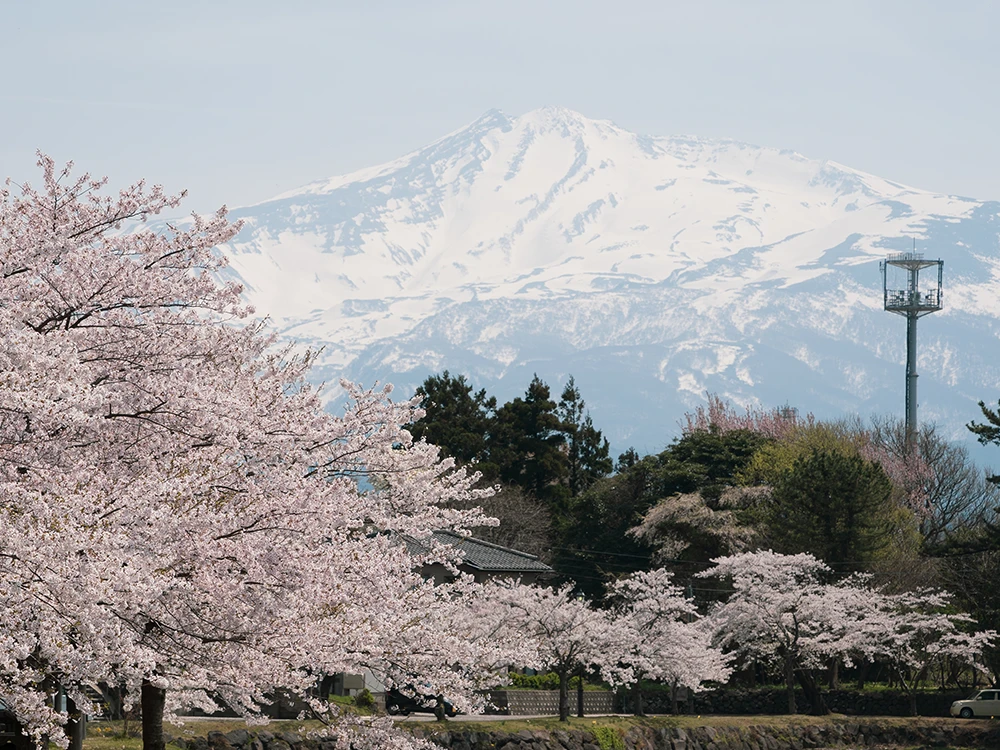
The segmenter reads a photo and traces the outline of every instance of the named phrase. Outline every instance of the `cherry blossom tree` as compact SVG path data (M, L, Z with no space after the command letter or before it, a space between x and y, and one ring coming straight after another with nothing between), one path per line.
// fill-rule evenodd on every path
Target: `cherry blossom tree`
M870 659L881 658L888 662L909 696L911 715L917 715L916 690L918 682L932 667L946 661L982 672L992 679L982 661L983 651L997 641L997 633L993 630L974 631L975 620L966 614L955 611L951 596L944 592L927 589L897 593L887 593L868 586L868 577L858 577L837 589L837 605L847 616L843 638L851 653Z
M114 198L98 196L103 183L85 176L75 180L42 156L43 190L23 186L17 198L4 190L0 204L0 326L8 335L0 409L1 477L8 497L4 557L11 606L4 607L18 644L8 677L14 704L38 737L51 717L42 695L58 685L71 687L87 673L108 677L107 646L125 662L139 656L125 646L132 639L127 627L104 603L118 600L124 587L136 592L150 582L149 569L133 556L121 522L127 512L143 522L144 501L178 491L183 481L176 468L169 487L156 477L164 456L179 459L176 443L209 448L217 431L210 423L219 399L206 398L212 388L184 388L190 369L212 358L224 359L254 343L254 328L221 338L213 327L199 325L202 316L239 316L238 288L218 286L208 275L219 267L208 249L236 231L219 214L169 238L146 232L121 234L122 222L141 220L177 203L158 189L135 185ZM159 344L150 331L167 332ZM188 483L199 475L188 471Z
M597 668L605 680L614 684L628 684L634 681L631 669L620 664L618 657L625 635L625 630L608 611L595 609L585 600L573 595L573 586L567 585L557 589L530 586L511 586L503 590L505 594L496 601L505 608L507 627L533 645L535 652L533 660L524 662L525 666L555 672L559 678L559 721L568 721L568 688L570 676L579 671Z
M681 589L673 583L672 574L662 568L646 572L639 572L613 582L609 586L609 598L613 603L612 616L627 636L620 644L620 663L630 668L633 679L633 711L638 715L643 715L639 680L644 678L664 681L671 685L675 711L677 688L683 687L697 692L707 682L725 682L731 672L728 656L711 644L712 633L692 602L684 597Z
M734 646L739 652L781 665L787 690L789 714L797 711L794 691L796 678L807 693L814 713L828 713L811 672L833 648L830 634L839 629L842 615L835 609L825 606L826 587L820 582L820 576L830 571L826 565L809 554L782 555L766 550L713 559L714 567L698 575L729 578L734 590L728 600L715 608L710 614L720 645Z
M694 411L685 414L682 430L685 435L697 432L715 430L723 433L735 430L744 430L779 440L789 436L798 428L815 425L815 418L811 413L802 418L796 409L787 406L768 409L752 405L741 411L727 400L714 393L706 393L707 405L696 407Z
M77 176L41 155L42 187L8 185L0 197L0 371L0 626L7 647L0 661L0 693L39 742L67 719L53 710L48 696L59 688L84 707L83 685L100 681L126 686L127 695L142 697L145 747L162 748L161 719L166 702L206 704L210 693L251 714L275 687L303 690L317 669L427 670L429 662L412 655L409 664L385 645L417 615L431 623L446 594L423 587L398 535L425 536L438 527L463 531L485 520L474 507L473 478L439 458L434 447L412 441L402 426L420 417L412 402L392 403L389 388L365 391L343 383L352 401L341 417L323 412L320 393L305 383L312 356L280 348L240 300L239 285L217 282L226 260L214 248L240 229L219 213L157 228L144 222L180 201L140 182L113 196L103 195L104 181ZM465 653L467 670L445 669L433 678L462 694L497 657L486 649ZM457 624L465 617L457 604L446 609ZM448 642L438 621L438 652Z
M720 643L735 646L739 651L781 664L785 675L789 713L795 713L794 683L797 678L810 700L814 713L827 711L810 671L834 656L849 664L857 658L883 658L890 662L911 698L911 711L916 714L915 682L928 667L943 659L959 660L975 669L986 671L981 662L982 651L998 638L995 631L972 632L973 618L953 610L948 594L927 589L900 593L885 592L872 585L871 575L856 575L835 584L824 584L821 579L831 572L827 566L809 554L782 555L767 551L741 554L714 560L715 567L698 575L730 578L735 592L710 613Z
M481 713L485 706L485 691L503 682L510 665L533 663L537 657L537 646L521 632L510 627L507 604L509 594L525 587L513 582L474 582L470 576L460 575L448 585L435 585L429 581L396 576L391 584L396 605L409 616L393 624L391 630L373 638L366 632L359 642L356 634L352 640L358 646L352 662L378 674L387 684L431 698L446 696L456 709L466 713ZM336 649L342 649L345 641L336 641ZM351 638L351 633L343 632L344 637Z
M701 492L673 494L662 499L644 515L640 524L629 530L629 534L656 547L657 558L668 560L677 559L689 548L696 537L706 538L726 552L746 550L759 534L757 530L741 523L737 510L771 498L769 489L757 487L733 487L724 490L714 509Z

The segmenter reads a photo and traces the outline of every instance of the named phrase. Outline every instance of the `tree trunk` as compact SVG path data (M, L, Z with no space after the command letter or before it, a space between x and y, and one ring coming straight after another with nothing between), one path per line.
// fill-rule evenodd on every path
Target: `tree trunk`
M830 661L829 676L829 687L831 690L835 690L839 689L839 670L840 662L839 658L835 657Z
M558 673L559 677L559 720L562 722L568 722L568 670L563 670ZM164 750L162 747L157 750Z
M632 701L633 715L641 717L645 716L640 681L636 680L631 689L632 695Z
M867 658L861 661L858 667L857 688L860 691L864 690L866 679L871 665Z
M819 716L828 715L830 711L826 704L812 671L803 669L798 670L796 674L806 696L810 703L811 708L810 714Z
M66 725L66 733L69 739L69 746L68 750L82 750L85 731L85 718L79 710L74 702L67 695L66 703L67 713L69 718Z
M153 686L148 679L144 679L141 686L140 702L142 718L142 738L143 750L165 750L163 727L163 718L165 703L165 689Z
M788 713L793 715L797 713L797 709L795 697L795 667L794 662L791 657L786 655L784 662L784 673L787 697L787 707Z
M917 716L916 687L917 683L915 675L908 680L907 676L902 668L897 666L895 676L898 680L900 687L906 691L909 699L909 708L910 716ZM890 671L891 676L894 671Z
M583 674L582 671L577 677L577 717L584 717L584 695Z
M679 713L678 692L678 683L675 679L671 686L672 715L676 715Z

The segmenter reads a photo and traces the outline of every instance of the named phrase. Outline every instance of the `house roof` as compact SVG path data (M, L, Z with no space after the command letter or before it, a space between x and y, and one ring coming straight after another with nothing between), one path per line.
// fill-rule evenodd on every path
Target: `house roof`
M519 573L534 572L543 573L552 572L552 568L541 561L534 555L449 531L442 530L431 533L432 539L436 542L457 548L464 555L462 564L477 570L493 572L512 572ZM413 554L426 554L431 550L427 545L408 536L406 540L407 547Z

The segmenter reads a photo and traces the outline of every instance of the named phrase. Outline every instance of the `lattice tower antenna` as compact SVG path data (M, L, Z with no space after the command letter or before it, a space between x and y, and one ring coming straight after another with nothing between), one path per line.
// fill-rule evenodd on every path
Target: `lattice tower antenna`
M905 435L907 451L912 450L915 446L917 422L917 319L942 309L943 260L924 259L923 254L915 252L915 240L914 251L889 255L879 266L883 277L884 310L906 317L907 323L907 347L905 401ZM936 267L936 287L922 291L919 285L920 270Z

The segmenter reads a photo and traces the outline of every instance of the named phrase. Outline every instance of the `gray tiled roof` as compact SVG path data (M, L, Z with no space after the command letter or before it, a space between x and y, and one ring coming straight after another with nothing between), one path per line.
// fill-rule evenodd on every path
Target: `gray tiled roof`
M432 537L435 542L455 547L463 553L463 564L478 570L494 572L536 572L543 573L552 572L551 568L534 555L469 537L465 537L453 531L434 531ZM429 551L428 546L407 536L406 543L411 552L421 554Z

